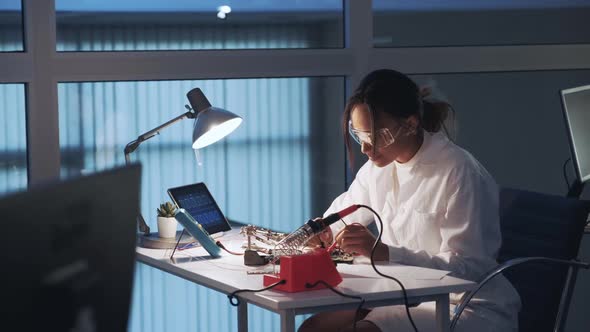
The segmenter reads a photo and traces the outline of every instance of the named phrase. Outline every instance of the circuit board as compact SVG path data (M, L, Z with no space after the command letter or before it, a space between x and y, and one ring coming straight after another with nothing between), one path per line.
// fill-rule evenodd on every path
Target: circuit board
M331 256L332 260L336 263L340 263L351 264L353 263L354 257L351 253L347 253L339 249L336 249L331 252Z

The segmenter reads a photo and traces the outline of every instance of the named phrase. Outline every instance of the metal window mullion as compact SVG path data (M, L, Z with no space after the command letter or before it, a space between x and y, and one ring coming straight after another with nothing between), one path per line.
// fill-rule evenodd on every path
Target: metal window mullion
M16 52L4 53L0 52L0 84L7 83L20 83L32 81L33 71L32 69L33 65L33 59L30 53Z
M352 51L353 65L353 69L348 78L347 85L347 97L358 84L369 68L369 59L371 50L373 47L373 23L372 0L359 1L353 0L344 0L344 13L345 47Z
M28 173L29 184L34 184L59 177L60 167L60 160L58 118L57 82L53 72L53 61L55 54L56 41L55 26L55 9L54 0L39 1L33 0L23 0L23 12L25 24L25 45L26 53L32 57L32 77L27 86L26 100L27 116L27 139Z
M590 44L574 44L564 45L530 45L442 47L404 48L376 48L371 50L369 59L370 69L393 67L405 73L417 74L485 72L557 70L567 70L586 69L590 68Z
M274 77L326 76L339 76L351 74L355 65L350 49L296 49L292 50L247 50L183 51L109 52L75 52L57 53L54 66L58 81L105 81L128 80L168 80L226 78Z
M344 0L345 47L351 51L351 55L353 60L352 72L347 76L345 88L345 96L347 97L351 95L353 91L360 82L369 69L370 65L369 61L373 47L373 19L372 0L361 1L351 0ZM346 164L345 169L345 186L352 181L356 170L351 170ZM363 163L363 157L361 153L355 150L354 155L354 160L355 168L358 169Z

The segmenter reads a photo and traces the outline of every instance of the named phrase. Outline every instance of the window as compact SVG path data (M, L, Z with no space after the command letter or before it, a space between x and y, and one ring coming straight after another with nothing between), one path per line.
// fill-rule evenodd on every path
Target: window
M140 134L185 111L186 91L199 85L214 104L245 116L244 125L222 142L205 149L200 156L204 165L199 166L190 147L190 120L183 120L142 145L130 156L144 164L142 213L154 228L154 207L165 198L166 187L205 180L229 218L290 231L308 218L320 214L344 187L344 155L338 123L342 109L344 79L353 87L369 69L389 67L408 73L431 73L458 111L459 139L496 177L499 183L560 194L564 189L561 166L569 151L555 93L560 87L588 83L588 5L588 0L527 0L437 1L349 0L345 12L342 0L227 0L233 11L218 19L221 2L210 0L49 0L0 0L0 91L0 161L0 191L8 192L60 176L64 178L124 164L123 146ZM138 263L129 330L145 332L170 330L235 331L236 315L223 295ZM278 331L279 317L259 308L248 308L250 331ZM174 62L194 55L206 71L189 74ZM496 48L447 48L456 45L499 45L517 57L495 57ZM230 78L215 57L218 53L236 60ZM524 132L522 128L534 116L542 117L542 129ZM30 128L38 128L25 144L25 97ZM247 203L240 202L249 190L257 190ZM461 57L430 56L448 51ZM134 53L111 55L109 51L129 51ZM291 214L278 213L288 204ZM277 53L282 61L267 61ZM366 42L367 34L374 36L374 43ZM345 24L351 38L345 42ZM533 43L535 47L509 47ZM372 19L374 29L363 24ZM525 87L525 93L509 87ZM408 47L399 51L386 47ZM302 115L309 121L297 123ZM200 81L180 81L193 77ZM291 153L281 154L281 146ZM264 66L250 66L256 61Z
M200 87L213 105L229 110L245 118L242 126L222 141L200 150L197 157L191 147L192 120L184 120L162 131L160 135L142 144L131 156L132 160L140 160L143 166L142 197L142 210L147 223L156 228L154 211L159 204L167 199L166 188L204 181L222 208L230 219L286 231L292 230L311 217L321 214L331 200L344 189L344 167L341 175L328 165L343 165L344 159L339 123L344 97L344 78L328 78L294 78L185 81L66 83L59 84L61 171L64 178L124 164L124 146L141 134L185 112L186 92L195 87Z
M0 52L8 52L23 51L23 32L22 11L21 0L3 0L0 4Z
M3 128L0 132L0 195L19 190L25 189L27 185L27 167L26 144L26 125L25 102L24 84L0 84L0 122Z
M486 45L554 44L590 43L590 19L590 2L582 0L547 0L543 1L527 0L498 0L468 1L460 0L440 1L436 0L420 1L405 1L373 0L374 22L374 46L379 47L465 46Z
M196 1L175 0L171 1L113 1L95 0L82 2L69 0L56 0L56 6L58 51L111 51L134 50L179 50L202 49L246 49L261 48L265 49L288 48L343 48L343 9L341 0L316 1L312 0L262 1L241 1L230 3L231 7L225 2L216 0Z
M339 122L344 100L344 79L340 77L295 78L182 81L59 83L60 140L62 176L68 177L124 164L124 146L141 134L186 111L183 106L188 102L185 95L191 88L200 87L213 105L229 110L243 117L244 121L239 128L223 140L201 150L197 159L191 147L192 120L186 119L166 128L157 136L143 143L131 156L132 161L140 160L143 167L141 202L142 214L152 229L156 229L155 209L160 202L167 200L166 188L204 181L229 219L290 232L312 217L321 215L333 199L344 190L344 166L344 157ZM165 274L139 263L136 268L135 287L130 323L130 331L190 330L229 331L236 323L235 311L228 305L226 296ZM251 329L258 331L275 331L278 327L277 316L258 308L250 308ZM225 317L210 320L203 317Z

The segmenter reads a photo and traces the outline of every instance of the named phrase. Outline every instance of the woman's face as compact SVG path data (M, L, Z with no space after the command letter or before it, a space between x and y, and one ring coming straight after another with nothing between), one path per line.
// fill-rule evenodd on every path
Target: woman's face
M416 135L409 135L416 131L411 129L412 125L404 122L397 121L392 117L381 112L375 112L375 132L382 128L387 128L395 141L385 147L379 148L379 142L377 142L377 148L373 149L372 145L366 142L361 142L361 152L367 156L376 166L381 167L387 166L395 160L402 163L410 160L417 150L414 150ZM353 128L357 131L371 133L371 116L367 104L358 104L351 110L351 123Z

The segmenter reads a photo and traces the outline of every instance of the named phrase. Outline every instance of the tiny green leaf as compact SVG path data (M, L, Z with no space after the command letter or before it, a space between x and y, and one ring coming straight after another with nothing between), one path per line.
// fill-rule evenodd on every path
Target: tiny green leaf
M176 210L176 206L170 202L161 203L159 208L157 208L157 212L159 217L174 217L175 215Z

